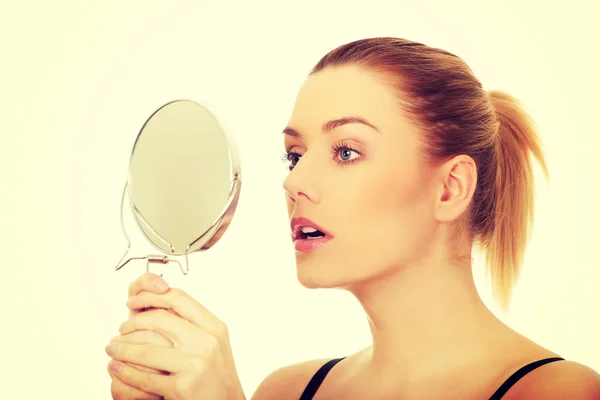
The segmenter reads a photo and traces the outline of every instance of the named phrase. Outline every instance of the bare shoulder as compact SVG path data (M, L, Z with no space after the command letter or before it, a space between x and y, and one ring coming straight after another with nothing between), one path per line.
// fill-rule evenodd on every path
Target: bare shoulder
M270 373L261 383L251 398L251 400L270 400L274 399L283 400L297 400L301 395L309 381L319 368L332 358L324 358L322 359L314 359L293 364L282 367Z
M600 399L600 374L588 366L572 361L567 360L549 364L541 368L536 369L526 376L520 386L518 398L555 399L563 399L596 400Z

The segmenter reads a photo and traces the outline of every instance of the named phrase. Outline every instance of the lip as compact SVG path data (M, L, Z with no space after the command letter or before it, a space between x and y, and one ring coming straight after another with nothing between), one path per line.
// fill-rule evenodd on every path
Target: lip
M304 217L294 217L291 221L291 231L296 251L303 252L310 252L319 248L334 238L330 233L309 219ZM299 237L299 234L302 227L311 227L322 232L326 236L316 239L304 239Z

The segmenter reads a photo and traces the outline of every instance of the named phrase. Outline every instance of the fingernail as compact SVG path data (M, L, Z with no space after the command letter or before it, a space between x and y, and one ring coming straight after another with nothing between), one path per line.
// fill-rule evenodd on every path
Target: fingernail
M116 362L112 362L110 366L110 369L115 372L120 372L122 365L120 363Z
M109 356L113 356L115 354L116 350L116 346L113 344L108 344L105 349L106 352Z
M164 280L159 278L154 281L154 287L160 291L164 291L168 289L168 285L167 284Z

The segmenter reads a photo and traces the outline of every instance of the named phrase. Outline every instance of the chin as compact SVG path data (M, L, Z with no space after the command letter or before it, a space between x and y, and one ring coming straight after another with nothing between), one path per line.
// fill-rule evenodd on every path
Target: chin
M297 278L300 284L306 288L311 289L331 287L332 283L331 281L336 278L332 273L330 266L324 264L324 263L309 259L306 254L296 254L296 266Z
M328 263L320 261L307 259L303 253L297 257L296 262L297 279L301 285L308 289L329 288L347 288L365 280L365 277L354 277L348 273L350 269L348 263Z
M307 271L307 264L311 263L296 261L297 274L297 278L299 283L306 288L310 289L323 288L323 278L313 271Z

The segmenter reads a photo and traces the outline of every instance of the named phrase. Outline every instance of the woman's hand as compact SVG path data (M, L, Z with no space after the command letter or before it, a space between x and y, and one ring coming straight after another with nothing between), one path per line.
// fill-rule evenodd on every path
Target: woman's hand
M195 399L232 400L245 399L237 373L229 341L228 329L224 323L180 289L171 289L163 294L142 291L128 299L128 306L133 312L129 320L121 326L120 331L123 336L142 330L150 330L161 334L173 343L173 348L152 344L141 344L127 343L117 339L112 340L106 351L113 359L109 367L114 375L119 381L140 391L163 397L168 400L191 400ZM169 373L170 375L158 374L137 369L125 363L130 363ZM153 307L150 311L136 312L148 307Z
M115 372L110 369L110 362L108 371L112 379L111 386L111 393L114 400L129 400L133 399L140 400L161 400L163 396L160 396L142 391L134 387L128 385L119 379ZM140 345L149 344L166 347L172 347L172 343L163 336L155 332L144 330L146 331L138 331L122 336L118 336L112 339L118 342L136 344ZM164 372L153 369L148 368L131 363L130 366L139 370L155 374L167 374Z
M121 381L109 367L108 372L112 379L111 386L111 393L114 400L129 400L133 399L140 400L161 400L162 396L144 392L136 388L130 386ZM173 347L173 343L161 334L148 330L139 330L126 335L117 336L111 340L115 341L136 344L140 345L145 344L151 344L166 347ZM150 291L160 294L168 291L168 285L158 275L147 273L137 279L129 286L128 295L130 297L137 295L143 290ZM165 372L133 364L132 362L127 364L142 371L151 372L157 374L166 374ZM129 318L141 311L130 309ZM160 282L164 286L156 285L155 282Z

